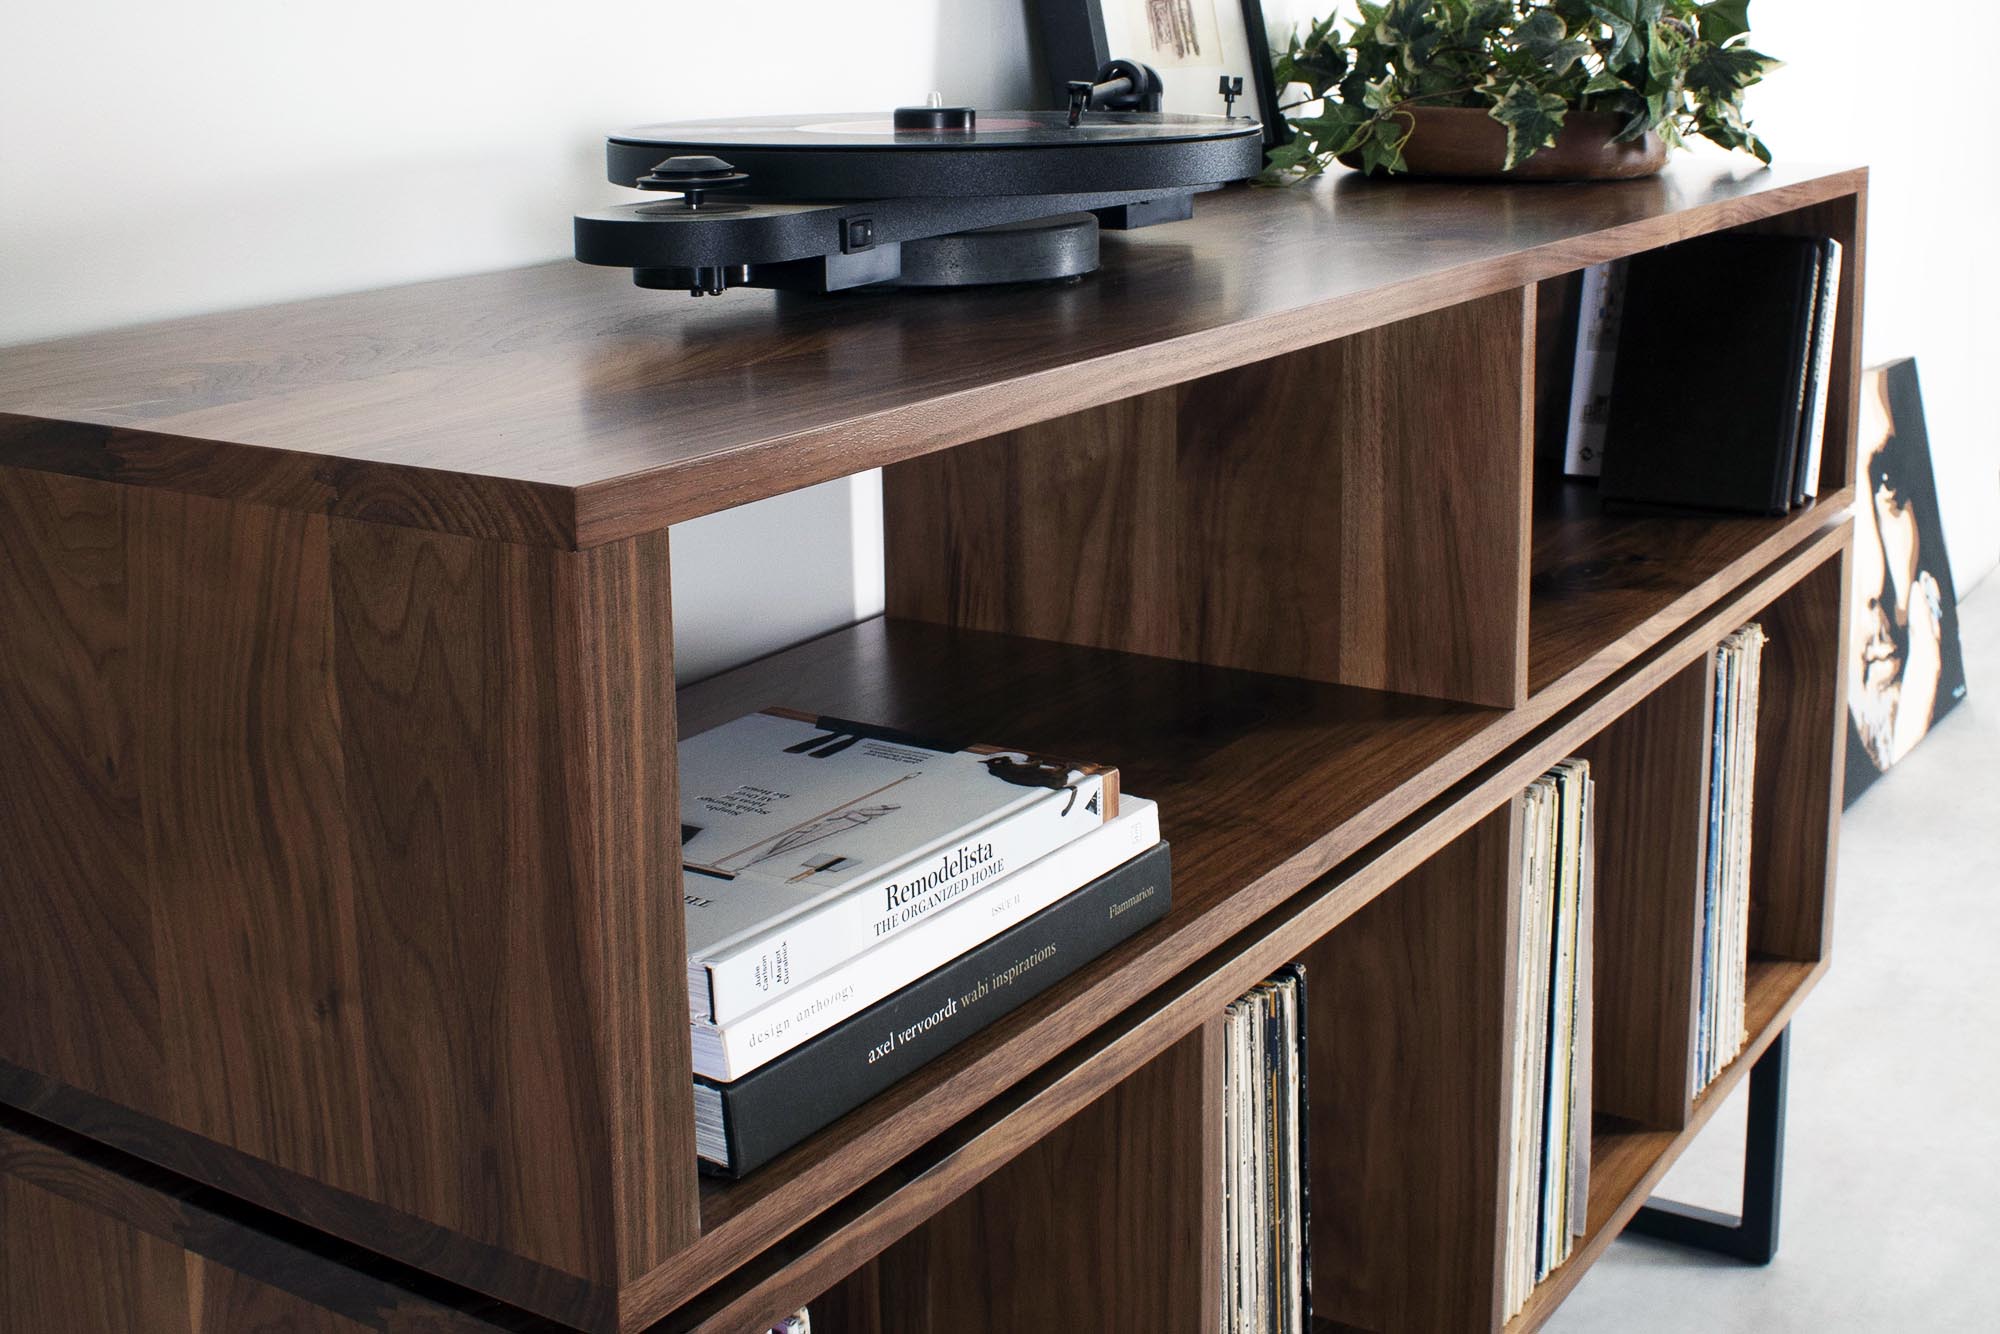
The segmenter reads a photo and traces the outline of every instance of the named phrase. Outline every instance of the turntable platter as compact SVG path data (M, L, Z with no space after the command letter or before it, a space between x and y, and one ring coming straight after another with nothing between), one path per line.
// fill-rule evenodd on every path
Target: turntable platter
M702 155L723 158L751 178L743 197L827 201L919 196L952 197L1195 188L1254 176L1263 165L1262 127L1253 119L1134 112L1094 113L1073 127L1061 111L980 111L971 129L899 130L889 114L758 117L644 126L611 136L607 143L608 177L619 184L632 184L667 157Z

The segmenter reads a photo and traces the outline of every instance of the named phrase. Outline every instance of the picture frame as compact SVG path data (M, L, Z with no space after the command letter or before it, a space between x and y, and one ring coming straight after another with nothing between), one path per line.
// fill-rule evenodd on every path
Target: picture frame
M1069 81L1090 79L1113 57L1146 63L1159 73L1165 89L1162 110L1173 113L1223 115L1227 105L1217 86L1221 78L1241 76L1244 82L1237 114L1248 103L1261 123L1266 151L1287 141L1291 136L1280 109L1266 24L1260 0L1038 0L1043 42L1043 58L1055 105L1063 105Z

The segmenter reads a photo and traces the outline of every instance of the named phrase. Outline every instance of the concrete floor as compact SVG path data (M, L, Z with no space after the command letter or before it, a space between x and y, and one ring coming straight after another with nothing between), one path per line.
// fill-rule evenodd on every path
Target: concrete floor
M1780 1252L1769 1268L1750 1267L1634 1237L1616 1242L1546 1328L1556 1333L1673 1331L2000 1331L1993 1276L2000 1249L2000 692L2000 579L1993 579L1960 606L1969 695L1910 756L1848 811L1841 834L1834 967L1794 1021ZM1666 1180L1663 1195L1734 1212L1739 1189L1745 1084Z

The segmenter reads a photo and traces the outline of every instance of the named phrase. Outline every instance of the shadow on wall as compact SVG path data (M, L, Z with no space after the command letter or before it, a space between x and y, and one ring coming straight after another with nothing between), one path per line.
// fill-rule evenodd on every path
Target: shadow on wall
M677 679L682 685L849 624L879 608L856 604L856 548L875 545L874 535L856 532L856 493L874 480L866 476L834 481L678 524L671 531L672 586Z

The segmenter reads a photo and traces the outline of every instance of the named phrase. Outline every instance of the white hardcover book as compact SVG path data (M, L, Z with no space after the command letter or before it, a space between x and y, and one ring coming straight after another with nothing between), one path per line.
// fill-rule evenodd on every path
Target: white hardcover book
M1600 477L1613 387L1627 271L1624 261L1616 261L1583 270L1579 314L1565 450L1565 475L1581 477Z
M688 738L679 749L690 1013L721 1025L751 1012L979 888L1045 855L1118 814L1116 769L1081 766L990 746L955 749L866 725L767 709Z
M1091 831L1021 869L972 891L955 903L748 1014L719 1026L695 1019L691 1024L694 1074L719 1082L732 1081L815 1037L1120 866L1161 841L1157 803L1126 796L1118 818Z
M1825 269L1819 296L1820 315L1817 325L1811 374L1815 389L1804 439L1808 451L1799 488L1807 499L1816 498L1823 455L1825 428L1829 408L1834 346L1844 249L1840 241L1828 239L1823 262Z

